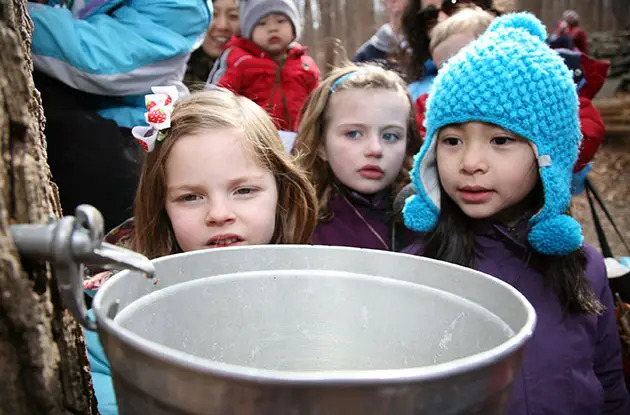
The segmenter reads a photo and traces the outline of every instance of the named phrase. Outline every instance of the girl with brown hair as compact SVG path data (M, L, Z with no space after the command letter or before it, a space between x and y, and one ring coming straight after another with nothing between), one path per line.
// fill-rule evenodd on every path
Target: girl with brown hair
M310 242L317 216L315 192L307 177L295 163L293 157L286 153L277 131L268 115L252 101L223 89L216 88L209 91L197 92L172 104L163 105L172 98L147 98L147 121L157 121L158 129L142 127L141 135L134 131L145 148L150 150L145 160L135 200L134 217L110 233L106 241L128 247L152 259L181 252L210 248L273 243L290 244L302 244ZM86 282L86 288L97 289L105 279L100 274ZM155 132L155 141L145 137L147 130ZM157 132L160 127L170 116L170 126ZM154 114L164 114L164 119L154 118Z
M146 98L148 112L145 117L152 127L136 127L134 134L149 153L144 163L134 209L135 216L109 235L109 242L117 242L151 258L199 249L272 243L301 244L310 242L317 216L315 191L305 175L294 163L291 155L287 154L272 121L264 110L248 99L218 88L193 94L172 104L175 98L154 88L157 93ZM100 413L114 415L118 413L112 383L109 363L96 333L85 332L95 392L98 398ZM101 273L85 283L86 289L96 289L112 273Z
M393 198L409 180L408 172L419 144L411 101L404 82L396 73L373 65L358 66L350 64L333 71L312 94L306 103L294 149L304 170L308 172L316 190L320 209L318 225L313 236L313 244L350 246L386 250L399 250L406 243L404 237L407 233L397 219L399 214L393 210Z

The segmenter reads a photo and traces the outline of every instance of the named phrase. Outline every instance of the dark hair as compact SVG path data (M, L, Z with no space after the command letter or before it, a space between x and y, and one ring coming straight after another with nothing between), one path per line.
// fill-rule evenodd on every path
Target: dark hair
M442 2L441 9L432 5L422 8L422 0L410 0L404 10L401 20L403 32L410 52L399 54L406 72L406 81L411 82L424 78L424 64L426 60L430 58L430 38L429 34L431 30L437 23L440 10L443 10L446 14L451 15L462 9L476 6L497 16L503 14L493 7L493 0L482 0L458 1L446 0Z
M553 289L565 313L574 314L599 314L604 311L604 307L594 294L585 275L586 258L583 248L564 256L550 256L534 252L528 264L542 275L546 286ZM472 268L474 267L475 245L474 235L470 220L451 198L441 188L441 203L439 220L435 229L426 235L425 256ZM537 211L544 204L544 193L540 180L523 203L533 211Z
M404 63L406 70L407 81L414 81L420 79L424 76L424 63L430 57L429 48L430 39L428 34L430 29L432 19L428 16L435 14L436 8L432 6L422 9L421 0L410 0L405 8L401 19L403 32L406 40L411 51L410 56L407 56Z

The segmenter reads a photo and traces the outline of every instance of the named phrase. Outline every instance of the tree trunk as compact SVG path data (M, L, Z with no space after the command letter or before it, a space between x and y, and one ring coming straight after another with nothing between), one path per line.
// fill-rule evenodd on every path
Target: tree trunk
M307 45L311 48L311 53L317 52L317 46L314 25L313 17L311 0L305 0L304 5L304 28L303 33L304 41L303 43Z
M364 0L356 0L352 2L357 4L356 11L356 21L359 22L357 29L359 32L357 36L357 48L364 42L370 38L373 35L377 28L376 19L376 14L374 4L372 0L368 1ZM361 3L360 7L358 3Z
M33 87L30 47L33 25L27 14L25 0L2 0L0 4L0 150L3 156L0 165L0 413L9 415L58 414L97 414L82 330L69 313L61 306L56 284L47 265L40 263L22 263L11 241L8 226L15 223L46 223L50 216L59 216L60 208L56 187L50 183L50 171L46 161L45 141L42 133L44 121L39 93Z
M333 33L334 9L332 2L332 0L320 0L319 5L321 29L320 34L321 38L323 38L323 42L325 49L324 59L325 63L325 67L321 68L323 75L327 74L335 62L335 45Z
M357 17L360 8L358 2L355 0L346 0L344 14L346 18L346 24L341 27L345 27L345 36L346 40L344 43L346 46L346 51L349 57L352 57L360 45L357 39L361 26ZM365 3L362 7L366 7Z

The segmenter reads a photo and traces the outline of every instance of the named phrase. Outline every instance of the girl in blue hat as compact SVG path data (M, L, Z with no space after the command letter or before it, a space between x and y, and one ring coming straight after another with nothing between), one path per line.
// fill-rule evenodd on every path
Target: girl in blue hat
M562 59L545 44L546 30L534 16L522 13L503 16L496 19L484 34L464 48L444 65L436 79L427 102L425 142L415 160L411 176L416 193L407 199L403 213L406 226L424 234L407 252L444 260L486 272L510 284L524 294L536 309L538 319L535 333L526 347L521 372L504 374L515 378L509 414L630 414L630 402L623 378L620 342L615 321L613 299L608 285L603 258L594 248L583 242L580 225L568 215L571 176L582 137L578 116L578 100L572 78Z

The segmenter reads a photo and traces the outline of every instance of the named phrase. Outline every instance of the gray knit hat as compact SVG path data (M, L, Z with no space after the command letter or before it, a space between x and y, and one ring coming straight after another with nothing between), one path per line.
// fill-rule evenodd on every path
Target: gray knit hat
M293 0L240 0L240 17L241 35L246 38L250 39L253 31L257 23L265 16L272 13L280 13L286 15L289 20L292 24L294 29L295 40L299 39L301 30L300 16Z

